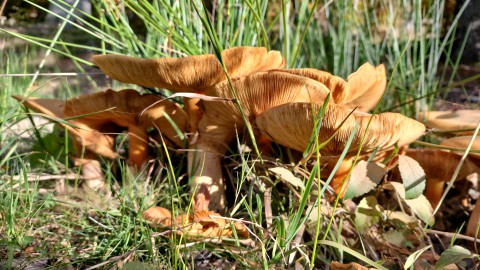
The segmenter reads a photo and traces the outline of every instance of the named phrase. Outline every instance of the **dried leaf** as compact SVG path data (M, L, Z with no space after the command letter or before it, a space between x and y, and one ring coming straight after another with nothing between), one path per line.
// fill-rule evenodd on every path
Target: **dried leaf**
M152 226L156 225L171 226L172 222L172 217L171 213L168 209L161 207L155 206L150 208L143 212L142 216L143 216L145 220L152 222Z
M433 209L430 203L424 195L421 195L414 199L405 199L405 189L403 183L393 182L389 182L394 188L398 194L400 196L416 215L418 217L428 225L433 225L434 223L433 213Z
M398 158L399 165L398 166L400 173L402 179L404 184L405 190L405 199L412 199L416 198L421 195L422 195L425 188L425 184L426 180L425 173L417 161L410 157L402 155L401 154Z
M393 229L383 233L383 237L390 243L399 247L403 247L412 246L412 242L408 240L408 236L411 234L411 230L405 230Z
M423 221L430 226L434 226L435 220L433 216L433 209L429 201L428 200L424 195L421 195L415 199L405 200L406 203L416 215L419 218Z
M399 221L405 225L410 228L413 228L417 226L417 224L418 220L414 217L403 212L399 211L395 211L385 210L384 213L387 217L390 220L395 221Z
M268 170L276 174L281 179L290 184L296 187L298 187L302 189L302 190L305 189L305 186L302 180L297 177L294 176L292 172L282 167L274 167L276 168L271 168Z
M351 174L348 188L344 196L344 199L354 198L362 195L368 192L374 188L379 184L386 172L385 166L383 164L374 162L369 162L362 160L360 160L353 169Z
M355 214L355 220L354 218L355 225L359 232L363 233L369 228L374 225L378 223L380 219L380 214L377 209L378 202L374 196L369 196L362 199L358 205Z
M409 256L406 261L404 267L404 269L409 269L422 254L423 253L430 248L431 248L431 245L430 245L416 251Z
M373 270L376 268L368 268L357 263L353 262L347 264L343 264L339 262L333 261L330 265L330 269L333 270Z
M444 269L444 267L450 264L458 263L460 261L467 258L471 258L473 256L471 252L465 248L460 246L455 245L449 248L442 253L436 265L435 264L435 269Z

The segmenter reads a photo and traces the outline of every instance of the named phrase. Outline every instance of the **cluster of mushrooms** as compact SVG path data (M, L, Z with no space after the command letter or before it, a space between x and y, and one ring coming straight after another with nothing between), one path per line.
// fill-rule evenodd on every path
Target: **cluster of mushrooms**
M141 86L167 89L173 92L183 92L183 108L174 102L153 94L143 95L134 90L107 91L78 97L66 101L60 100L15 97L29 108L46 115L64 127L74 139L78 161L89 180L84 182L91 188L98 190L104 188L97 157L115 158L119 156L114 149L115 135L127 130L129 137L128 165L135 171L141 170L148 158L149 140L160 138L174 148L188 148L188 173L191 179L191 188L194 198L194 212L173 218L169 210L155 206L144 213L144 217L158 224L183 229L177 230L190 235L217 236L231 235L234 231L241 236L249 236L246 227L237 222L225 222L220 215L215 213L224 211L226 206L225 189L221 163L231 141L248 129L253 130L253 135L267 146L272 142L303 152L309 144L314 130L319 127L318 142L326 144L320 149L321 162L327 165L321 176L327 176L337 163L348 138L355 133L350 147L330 185L338 194L343 192L347 175L357 158L368 159L373 152L380 158L395 148L406 146L425 133L425 124L397 113L369 114L382 98L386 87L386 73L383 65L376 66L366 63L345 80L324 71L309 68L301 69L284 69L284 60L279 52L256 47L235 47L222 52L225 70L213 54L180 58L145 59L119 55L94 55L93 62L106 74L116 80ZM321 110L324 117L319 118Z

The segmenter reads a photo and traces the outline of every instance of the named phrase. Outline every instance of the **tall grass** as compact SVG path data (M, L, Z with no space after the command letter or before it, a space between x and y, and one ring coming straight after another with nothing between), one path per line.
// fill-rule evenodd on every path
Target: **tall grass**
M92 1L94 14L88 14L76 9L77 1L72 5L62 1L50 1L70 14L60 18L61 22L50 38L15 33L5 29L0 30L58 55L73 58L82 68L92 63L76 54L84 50L96 53L118 53L142 57L177 57L219 52L223 49L235 46L261 46L282 51L287 67L312 67L326 70L345 78L366 61L376 64L386 63L389 77L389 88L377 111L395 110L411 116L431 105L444 86L452 82L454 74L438 76L440 62L454 70L459 66L457 59L452 58L452 46L458 15L449 26L443 22L444 1L405 0L401 1L351 1L252 1L194 1L140 0L136 1ZM41 171L55 170L58 174L67 174L69 167L55 156L45 157L51 162L41 168L30 168L25 158L30 154L16 151L17 138L4 138L0 133L2 174L8 176L17 175L18 185L9 177L1 178L0 212L5 218L1 220L0 235L8 237L0 244L7 247L8 266L14 265L14 252L33 245L47 255L51 252L64 259L55 263L56 268L71 265L82 268L89 266L110 267L129 261L142 261L158 267L187 268L195 264L194 259L204 249L232 261L238 261L239 267L254 268L290 267L296 263L305 267L323 267L332 261L352 257L379 268L383 266L354 250L341 236L343 222L349 218L334 216L322 216L320 202L326 189L317 182L319 170L318 163L302 174L307 187L301 192L280 186L266 177L256 153L242 153L231 156L233 169L227 168L235 181L236 199L232 213L251 222L250 226L256 246L252 249L236 240L220 244L198 241L188 245L182 236L153 233L141 218L142 211L152 205L179 206L176 211L183 212L190 204L185 183L185 156L164 148L159 150L160 155L169 157L156 162L155 170L130 185L121 186L126 170L122 161L103 161L106 177L116 186L113 201L94 200L88 204L78 203L74 200L55 197L50 192L39 194L40 187L52 191L52 187L35 180L30 182L27 174L34 169ZM3 128L26 116L19 105L11 102L10 95L28 92L35 79L4 77L0 105ZM0 63L0 74L31 73L22 63L36 56L17 51L14 56ZM271 227L266 228L265 203L261 194L272 185L273 215ZM73 28L86 37L84 43L71 43L66 36ZM295 238L304 230L310 233L311 241L304 243ZM34 231L33 226L56 226L49 233ZM56 243L53 247L37 243L29 236ZM44 11L50 12L31 1L25 1ZM113 174L114 168L120 168L121 175ZM40 72L45 68L37 65L34 71ZM19 226L18 219L27 222ZM114 87L125 86L114 82ZM62 234L61 240L54 234Z

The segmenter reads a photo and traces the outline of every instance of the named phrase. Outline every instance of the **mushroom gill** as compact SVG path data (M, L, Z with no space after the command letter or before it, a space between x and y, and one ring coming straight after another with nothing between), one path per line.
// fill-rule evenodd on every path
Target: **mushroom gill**
M346 142L351 135L358 122L358 128L345 158L331 183L335 191L339 192L345 178L359 150L361 156L366 156L376 150L380 152L391 150L396 145L400 147L409 144L425 133L424 125L414 120L397 113L385 113L372 115L365 113L356 112L330 103L326 108L323 119L316 124L321 126L318 135L318 143L328 142L320 151L322 158L329 161L327 171L332 169L345 147ZM314 122L323 104L297 103L288 103L270 109L258 116L256 122L258 127L263 134L278 143L302 152L307 148L315 126Z

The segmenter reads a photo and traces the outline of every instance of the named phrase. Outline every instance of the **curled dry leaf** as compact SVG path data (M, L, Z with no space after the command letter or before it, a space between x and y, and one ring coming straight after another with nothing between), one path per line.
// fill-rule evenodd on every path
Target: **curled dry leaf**
M335 261L333 261L330 265L330 269L333 270L374 270L377 268L369 268L361 265L357 263L353 262L347 264L343 264L339 262Z
M345 199L357 197L362 195L368 192L377 186L383 178L387 172L384 165L380 163L376 162L368 162L363 160L359 160L353 169L350 175L350 181L346 192L344 197Z
M239 222L230 222L219 214L211 211L196 211L190 215L185 214L179 215L173 218L170 211L165 208L155 206L146 210L143 214L144 219L150 222L152 227L171 227L177 234L189 237L201 238L218 237L234 237L234 230L239 237L244 238L248 238L249 234L248 230L245 225Z

